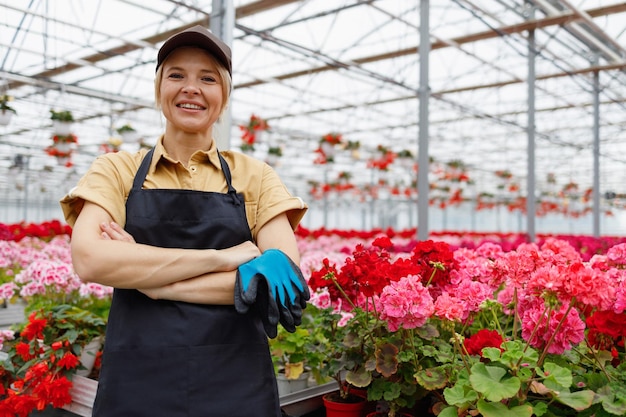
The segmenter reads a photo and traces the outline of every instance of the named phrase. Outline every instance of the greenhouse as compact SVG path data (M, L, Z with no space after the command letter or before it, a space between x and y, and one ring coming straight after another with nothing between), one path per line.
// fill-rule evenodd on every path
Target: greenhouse
M0 0L0 416L69 416L156 415L170 408L197 417L251 416L248 404L263 417L338 417L626 415L626 123L626 1L599 0ZM267 358L252 362L259 353L248 345L237 360L226 361L191 336L198 323L236 323L256 314L253 332ZM166 394L152 387L177 375L182 366L206 372L207 387ZM152 368L156 360L127 350L151 338L166 347L153 353L164 360L160 373ZM358 397L354 412L330 409L325 397ZM251 370L248 387L236 394L230 385L243 370ZM199 333L216 345L233 342L212 339L227 326L211 326ZM123 381L110 369L139 368L138 375ZM176 329L185 340L169 343Z

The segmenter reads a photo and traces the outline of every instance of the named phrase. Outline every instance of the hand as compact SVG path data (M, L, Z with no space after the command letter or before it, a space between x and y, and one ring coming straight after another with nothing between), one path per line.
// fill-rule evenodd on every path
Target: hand
M100 226L101 232L102 230L101 236L103 239L108 240L123 241L131 243L136 243L133 237L127 232L119 225L115 222L111 222L109 223L101 223Z
M156 300L161 299L159 295L161 291L164 287L155 287L157 288L152 288L138 289L138 291L144 294L150 298L154 300Z
M235 285L235 307L239 313L245 313L253 304L259 310L267 333L269 337L276 337L276 325L280 322L286 330L291 332L295 331L295 326L301 324L302 311L306 306L306 302L310 297L308 286L299 268L288 256L278 249L269 249L259 257L239 266L237 273Z
M234 271L241 265L261 255L259 248L249 240L238 245L228 248L220 250L220 258L224 264L222 266L219 270L222 271Z

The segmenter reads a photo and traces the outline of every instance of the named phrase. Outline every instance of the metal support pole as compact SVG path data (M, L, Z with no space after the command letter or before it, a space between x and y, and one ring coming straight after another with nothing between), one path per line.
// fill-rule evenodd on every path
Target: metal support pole
M535 32L531 29L528 35L528 112L527 135L528 144L527 167L527 232L530 242L534 242L536 238L535 223L535 216L536 212L535 203L535 190L536 186L535 173L535 132L536 128L535 123L535 86L536 78L535 69L536 51Z
M429 239L429 221L428 217L429 203L429 151L428 147L429 139L429 100L430 96L429 81L429 57L430 51L429 4L429 0L420 0L420 42L419 46L420 74L420 83L418 92L419 104L418 164L417 180L418 186L418 226L417 239L421 241Z
M600 172L599 168L600 164L599 158L600 152L600 131L599 96L600 92L599 71L594 71L593 88L593 116L594 120L593 125L593 180L592 197L593 227L593 237L600 237Z
M232 48L233 46L233 31L235 20L235 10L232 0L212 0L212 11L210 17L210 30ZM231 126L232 122L231 117L231 109L229 104L213 128L213 136L217 142L218 149L230 149Z

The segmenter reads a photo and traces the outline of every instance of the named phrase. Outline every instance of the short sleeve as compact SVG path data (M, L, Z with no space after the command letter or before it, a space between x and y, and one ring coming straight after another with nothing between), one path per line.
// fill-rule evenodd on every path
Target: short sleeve
M252 231L254 237L264 225L279 214L286 213L292 227L294 231L307 211L307 206L301 198L291 194L278 175L269 165L264 164L264 166L261 183L261 187L257 209L257 221Z
M96 158L89 169L74 188L73 188L59 201L64 214L65 219L72 228L86 200L101 207L109 213L115 222L124 226L126 218L125 203L132 185L132 179L138 166L134 156L125 152L104 154Z

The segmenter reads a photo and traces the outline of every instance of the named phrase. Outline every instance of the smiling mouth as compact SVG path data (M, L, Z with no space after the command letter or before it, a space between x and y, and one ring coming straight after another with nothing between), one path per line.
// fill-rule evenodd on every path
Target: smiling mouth
M205 108L203 107L198 105L187 103L183 103L181 104L177 104L177 107L187 109L198 110L202 110Z

